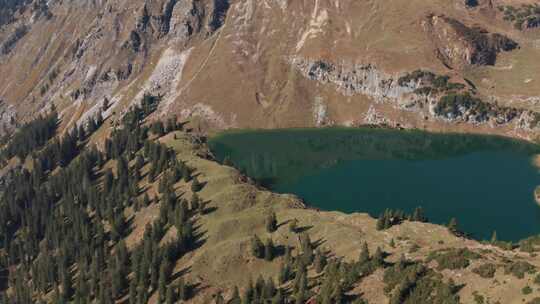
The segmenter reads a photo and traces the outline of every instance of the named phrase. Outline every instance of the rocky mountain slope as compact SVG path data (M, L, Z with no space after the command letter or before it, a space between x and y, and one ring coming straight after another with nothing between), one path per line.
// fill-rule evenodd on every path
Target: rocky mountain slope
M99 111L116 121L129 106L140 101L145 93L161 97L163 101L155 117L179 116L199 121L201 128L261 127L266 128L334 125L384 124L399 127L449 131L471 131L534 139L538 132L539 110L540 30L535 22L538 12L533 0L435 0L336 1L328 0L293 1L283 0L141 0L89 1L36 0L0 2L2 18L0 31L0 110L3 130L9 130L55 104L61 111L64 126L81 123ZM398 80L415 71L426 71L445 78L447 82L461 85L443 89L429 90L416 79L407 82ZM443 97L447 96L454 111L436 112ZM462 97L467 94L481 102L481 106Z

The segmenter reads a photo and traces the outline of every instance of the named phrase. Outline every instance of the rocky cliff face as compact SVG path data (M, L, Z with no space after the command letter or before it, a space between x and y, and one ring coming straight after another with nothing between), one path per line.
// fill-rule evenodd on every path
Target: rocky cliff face
M534 68L536 63L528 64L529 59L540 54L532 39L503 21L497 8L505 1L433 1L413 0L369 1L197 0L40 1L36 0L3 7L2 12L11 12L0 28L0 92L3 128L7 130L55 104L62 112L62 126L80 124L100 110L113 123L134 103L139 102L145 93L160 96L163 100L153 119L173 115L200 122L201 127L284 127L363 123L376 112L387 121L399 122L401 126L419 127L430 121L426 128L454 128L455 121L440 120L430 111L442 95L416 94L418 83L399 85L398 78L420 68L441 75L450 75L455 82L471 82L477 97L485 101L501 100L533 113L539 110L534 103L517 102L540 95L533 87L540 80L528 75L520 75L519 64ZM533 138L536 129L494 126L481 131ZM522 79L527 85L499 83L497 78L502 72L511 74L506 79ZM516 62L516 68L505 69L505 61ZM482 77L468 78L477 70L482 70ZM485 71L485 65L494 67ZM498 16L494 23L491 16Z
M479 27L469 27L455 19L450 18L443 16L429 16L425 22L426 31L431 35L436 47L437 53L444 64L451 68L463 68L469 65L495 65L498 53L505 51L512 51L518 47L518 43L507 37L498 33L490 33Z

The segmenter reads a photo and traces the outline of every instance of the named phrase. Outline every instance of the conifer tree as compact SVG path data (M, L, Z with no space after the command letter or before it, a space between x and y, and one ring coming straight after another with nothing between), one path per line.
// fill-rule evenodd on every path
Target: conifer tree
M264 259L267 261L272 261L274 257L274 246L273 242L271 238L268 238L264 246Z
M129 304L136 304L137 302L137 289L135 280L132 280L130 284L129 290L129 294L128 298Z
M225 304L225 301L221 293L219 293L216 295L215 302L217 304Z
M381 214L377 219L376 225L376 229L380 231L381 230L385 229L385 222L386 218L385 214Z
M294 219L290 221L289 226L289 231L293 233L296 233L297 231L298 224L298 220L296 219Z
M189 296L189 291L188 286L185 282L183 278L181 278L178 283L178 299L182 301L184 301L188 300Z
M191 176L191 171L189 167L187 166L183 166L182 171L182 178L186 183L190 181L192 177Z
M236 286L235 286L233 291L232 296L228 303L231 304L241 304L241 299L238 287Z
M71 272L65 267L64 266L62 277L62 298L66 300L69 300L73 294L74 290L72 284L72 279Z
M255 235L252 237L251 244L251 252L254 257L259 258L263 258L265 253L264 245L257 235Z
M176 300L176 297L174 293L174 288L171 286L170 285L167 289L166 299L165 303L168 304L174 304Z
M285 302L284 303L285 298L281 289L278 289L276 293L276 294L272 300L271 304L284 304Z
M427 222L428 221L424 214L424 211L422 207L417 207L414 211L412 218L413 221L423 222Z
M326 265L326 257L319 251L321 250L317 250L314 261L315 267L315 269L317 273L321 273Z
M493 231L491 239L491 242L492 244L497 242L498 241L497 232L495 231Z
M448 225L448 230L453 234L459 234L459 230L457 220L456 218L451 218L451 219Z
M377 247L376 251L373 257L373 261L377 267L384 265L384 254L381 249L380 247Z
M361 265L362 265L369 261L370 257L368 245L365 241L362 246L361 253L360 251L358 263Z
M197 177L194 177L192 180L191 189L193 193L199 192L202 188L202 186Z
M200 207L201 202L199 197L196 192L192 196L190 203L190 207L192 211L198 210Z
M251 304L255 298L255 292L251 278L250 279L248 285L245 290L244 293L242 300L242 304Z
M267 232L272 233L276 231L278 226L277 225L277 218L275 212L272 211L271 213L270 211L266 217L266 228Z
M170 274L170 269L169 262L165 259L161 264L160 268L159 279L158 287L159 297L160 301L163 302L166 300L167 284Z

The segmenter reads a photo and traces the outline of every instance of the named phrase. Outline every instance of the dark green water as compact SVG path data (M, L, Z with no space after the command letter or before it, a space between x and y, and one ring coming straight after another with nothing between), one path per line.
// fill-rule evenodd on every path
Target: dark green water
M210 146L219 161L228 157L236 167L275 191L283 193L293 193L303 198L309 205L326 210L337 210L345 212L367 212L374 216L389 208L411 212L416 206L422 206L431 222L446 223L453 217L457 217L460 228L476 238L489 239L493 231L497 231L499 239L514 241L540 233L540 208L534 200L534 189L540 182L539 170L532 165L532 156L540 151L539 146L498 137L450 134L435 134L417 131L404 131L373 129L305 129L266 131L250 131L225 133L210 139Z

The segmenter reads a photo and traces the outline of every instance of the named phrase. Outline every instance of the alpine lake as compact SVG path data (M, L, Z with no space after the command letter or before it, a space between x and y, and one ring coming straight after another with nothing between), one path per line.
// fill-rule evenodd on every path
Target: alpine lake
M540 168L535 165L534 159L540 152L540 146L531 143L494 136L455 134L440 134L417 131L365 128L329 128L325 129L301 129L228 131L211 137L209 141L210 148L218 161L226 161L274 192L296 194L311 207L348 213L363 212L376 217L387 209L398 209L410 213L420 205L431 223L446 224L453 216L457 219L460 229L476 239L489 239L495 230L500 240L515 241L540 233L540 207L535 198L535 188L540 185Z

